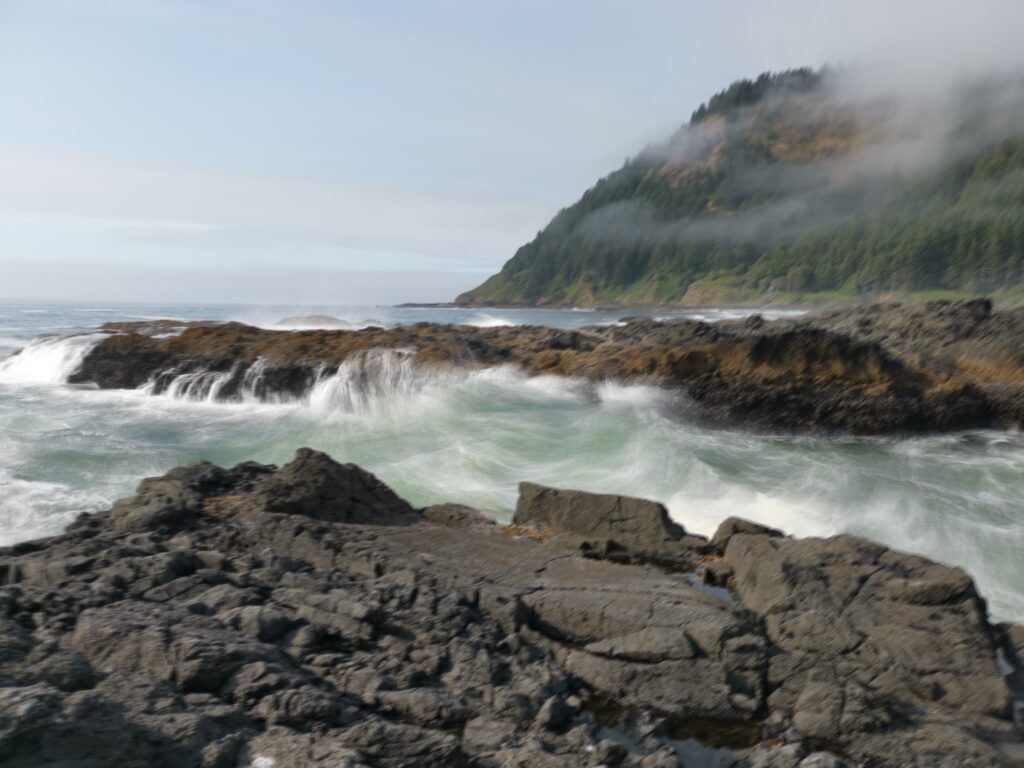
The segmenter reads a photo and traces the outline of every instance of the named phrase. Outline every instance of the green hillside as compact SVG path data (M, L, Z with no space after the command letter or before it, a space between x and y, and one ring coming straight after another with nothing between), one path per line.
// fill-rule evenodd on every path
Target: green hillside
M579 201L558 213L533 241L521 247L496 275L456 299L460 303L586 304L609 302L644 303L696 303L818 300L890 293L1016 292L1024 282L1024 90L1020 82L981 82L929 103L845 94L834 73L801 69L740 81L708 100L670 140L646 149L585 192Z

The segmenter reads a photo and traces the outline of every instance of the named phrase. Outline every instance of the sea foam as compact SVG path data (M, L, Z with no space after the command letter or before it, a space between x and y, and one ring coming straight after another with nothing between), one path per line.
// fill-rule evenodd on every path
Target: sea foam
M0 362L0 383L15 384L60 384L66 382L69 376L79 368L87 354L100 339L104 338L104 334L82 334L71 336L42 337L34 340L18 352Z

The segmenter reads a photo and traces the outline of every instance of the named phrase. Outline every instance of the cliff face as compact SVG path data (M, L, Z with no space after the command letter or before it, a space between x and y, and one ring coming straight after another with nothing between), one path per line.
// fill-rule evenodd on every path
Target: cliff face
M304 448L283 468L247 462L228 470L201 462L141 482L137 494L96 515L84 515L61 536L0 550L0 763L6 766L167 766L312 768L316 766L615 766L641 768L713 764L747 768L953 768L1010 768L1020 737L1011 715L1023 683L1024 630L991 624L967 574L854 537L795 540L746 520L726 520L711 541L688 534L656 502L523 485L513 526L499 527L475 510L450 504L415 510L366 471Z
M617 325L568 331L536 327L479 328L428 324L356 331L268 331L237 324L195 324L168 338L164 324L129 323L106 327L111 335L91 350L71 380L111 388L147 386L151 392L230 400L248 397L267 400L305 397L317 384L333 378L366 390L397 375L428 375L513 364L531 375L556 374L596 381L644 382L665 387L690 406L690 416L716 423L770 431L840 431L871 434L1021 425L1024 364L1019 340L1024 329L1024 310L994 312L989 301L970 302L940 302L916 306L881 305L800 319L766 322L758 317L713 325L695 321L658 322L640 319Z
M924 291L1018 291L1024 279L1024 91L1019 80L977 83L933 99L867 95L837 74L798 70L739 82L712 98L668 142L647 148L585 192L579 201L559 212L534 240L520 248L496 276L456 298L459 303L593 304L598 303L753 303L792 301L813 293L819 301L872 294Z

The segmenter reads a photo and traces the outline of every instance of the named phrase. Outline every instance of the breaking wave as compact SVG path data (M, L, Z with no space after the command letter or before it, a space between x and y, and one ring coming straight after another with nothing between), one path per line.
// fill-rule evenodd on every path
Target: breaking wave
M557 376L533 376L512 365L472 370L418 364L412 349L371 349L354 353L336 368L322 367L316 371L303 391L291 394L274 388L270 380L275 377L262 357L247 367L239 365L223 371L162 372L138 390L142 394L195 403L286 405L303 407L324 416L334 413L371 415L418 407L427 399L444 399L464 390L487 388L515 391L545 400L618 403L638 406L651 405L664 399L664 392L656 387L641 385L627 385Z
M390 327L394 325L375 318L345 319L327 315L302 315L283 318L273 323L259 322L252 323L258 327L262 327L274 330L357 330L372 327Z
M430 368L416 365L412 350L373 349L354 353L337 368L319 367L301 392L292 392L277 387L269 380L267 362L262 358L247 366L238 364L225 371L160 372L139 390L143 394L198 403L261 404L289 404L306 406L324 414L334 410L352 413L367 413L381 410L398 401L415 395L430 387L442 386L465 378L465 374L453 369Z
M859 534L969 570L998 619L1024 620L1024 528L1020 500L1024 492L1024 435L992 432L895 439L784 438L703 429L675 418L666 393L652 387L598 383L552 376L529 376L513 367L460 371L419 366L409 350L372 350L356 355L337 368L313 371L292 396L273 393L281 384L265 361L218 371L168 371L163 379L133 392L61 387L101 335L40 338L0 364L0 544L57 532L80 511L94 509L132 491L139 479L200 458L228 465L248 459L277 463L289 460L296 447L308 445L368 468L417 506L448 500L472 505L509 520L520 480L659 499L687 529L708 535L723 518L736 514L801 535Z
M481 328L504 327L513 326L517 324L512 320L481 312L474 315L466 320L464 324Z
M412 351L379 349L357 353L341 364L335 372L319 376L304 401L318 412L344 411L348 413L370 413L384 409L398 401L412 397L431 387L440 387L464 378L458 371L426 368L415 364Z
M11 384L61 384L66 382L69 376L77 370L88 353L104 336L103 334L79 334L81 335L42 337L32 341L19 351L0 362L0 383Z

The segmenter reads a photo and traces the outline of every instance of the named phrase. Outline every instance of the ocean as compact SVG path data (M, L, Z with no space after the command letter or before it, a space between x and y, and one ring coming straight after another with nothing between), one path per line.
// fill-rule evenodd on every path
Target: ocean
M63 305L0 302L0 545L56 534L80 512L99 510L132 491L140 479L201 458L228 465L242 460L285 463L299 446L310 446L369 469L417 506L447 500L476 506L503 521L511 518L519 481L649 497L666 503L673 517L689 530L709 535L724 517L739 515L803 536L851 533L965 568L976 580L996 619L1024 620L1024 435L993 431L899 438L804 437L761 435L696 426L670 395L651 387L590 383L555 377L527 377L511 368L440 374L415 369L399 359L383 357L374 381L335 377L299 402L216 402L208 388L189 388L186 382L163 395L72 386L65 381L98 337L89 333L105 321L161 318L235 320L265 327L359 327L433 321L485 326L527 324L569 328L620 321L622 311L384 307L251 307L172 305ZM755 310L701 309L657 314L716 322ZM756 310L769 317L794 313L786 310Z

